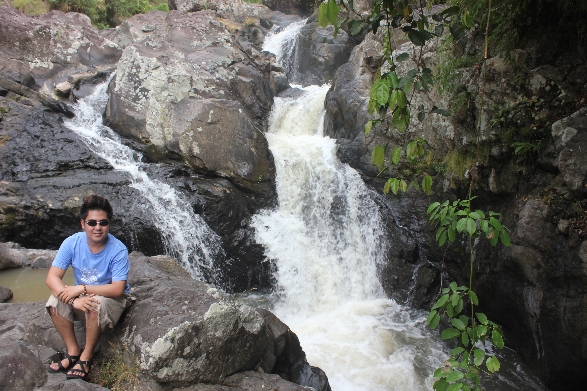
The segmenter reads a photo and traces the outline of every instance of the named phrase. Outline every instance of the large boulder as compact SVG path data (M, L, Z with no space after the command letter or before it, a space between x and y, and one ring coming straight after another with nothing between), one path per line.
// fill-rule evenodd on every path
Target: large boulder
M68 99L75 94L82 81L89 79L105 71L113 69L122 52L116 44L100 36L98 29L93 27L88 16L77 13L66 13L55 11L36 17L25 16L11 7L1 4L0 9L0 72L3 77L50 96ZM65 81L71 88L64 88Z
M163 256L148 257L132 252L129 280L135 301L125 313L115 328L107 330L102 337L102 355L114 354L112 349L126 352L129 363L138 362L142 374L141 384L156 389L183 386L195 390L209 390L207 385L198 383L231 384L247 389L247 384L280 384L286 389L299 390L293 383L312 387L319 391L329 391L327 378L322 371L309 365L294 333L270 312L247 307L232 297L205 283L195 280L171 258ZM50 374L47 379L46 365L55 358L55 351L64 349L64 345L46 313L43 302L27 303L0 304L0 358L13 356L14 364L0 369L0 377L10 374L16 379L27 373L27 381L35 381L34 387L49 386L56 390L65 383L64 374ZM230 376L247 370L256 370L256 373L246 372L236 377ZM83 338L83 326L75 329L81 333L77 338ZM262 373L277 373L282 379ZM27 382L21 389L33 389ZM20 356L21 363L14 361Z
M126 46L110 89L110 98L105 116L107 124L120 134L148 143L158 154L168 153L179 157L190 166L203 173L228 178L237 185L250 191L271 195L273 191L274 164L262 131L262 119L267 115L272 101L272 94L269 84L270 62L257 63L237 47L225 25L215 18L215 13L208 11L186 14L173 11L169 13L157 12L135 17L121 26L119 34L129 37L135 43Z

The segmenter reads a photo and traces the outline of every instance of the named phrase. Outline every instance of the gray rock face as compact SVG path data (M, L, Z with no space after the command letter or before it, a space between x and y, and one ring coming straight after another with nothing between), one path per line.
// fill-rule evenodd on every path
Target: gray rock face
M32 390L33 388L42 386L47 381L47 375L45 367L39 358L24 344L17 342L0 345L0 384L4 390L16 391L17 390Z
M555 146L558 154L557 164L566 184L571 191L578 191L587 192L587 188L585 184L587 180L587 156L584 152L587 147L587 109L583 108L570 116L556 122L552 126L552 135L555 140Z
M102 71L113 68L122 53L119 47L112 42L101 37L92 25L88 16L77 13L65 13L58 11L52 11L48 14L33 18L25 16L8 6L0 4L0 69L4 77L51 96L56 86L69 80L75 82L80 80L76 75L87 73L94 76ZM54 96L63 98L60 87Z
M117 74L110 91L110 98L106 113L107 124L121 134L149 144L159 152L172 152L199 171L228 178L248 190L261 193L271 193L275 167L264 136L260 131L261 120L268 112L272 99L268 75L262 67L266 65L250 62L249 57L237 47L225 25L218 21L212 12L201 12L189 14L155 12L134 18L122 27L120 34L128 30L134 43L126 47L117 68ZM156 28L146 33L138 28L146 23Z
M115 346L129 353L128 359L139 361L145 389L157 389L181 385L194 390L224 389L197 383L229 384L246 390L257 385L272 384L292 390L304 389L293 382L322 391L329 391L328 380L322 371L309 365L296 337L287 326L266 310L256 310L238 303L230 296L205 283L193 280L173 259L163 256L147 257L132 252L129 280L136 300L123 316L116 327L103 334L102 346ZM55 357L50 349L61 350L64 346L46 313L43 302L0 304L0 361L7 364L0 369L0 380L11 374L14 382L14 371L23 375L37 387L43 386L58 390L66 384L63 374L47 376L46 365ZM263 371L283 375L279 377L262 374ZM261 372L238 373L254 369ZM23 389L33 389L28 384ZM109 354L107 349L101 354Z
M314 84L319 85L329 82L333 79L337 68L347 61L356 43L341 29L336 38L333 35L335 29L331 26L325 28L319 27L316 19L310 18L301 30L294 47L291 53L284 55L284 61L289 69L287 73L292 82L306 86Z

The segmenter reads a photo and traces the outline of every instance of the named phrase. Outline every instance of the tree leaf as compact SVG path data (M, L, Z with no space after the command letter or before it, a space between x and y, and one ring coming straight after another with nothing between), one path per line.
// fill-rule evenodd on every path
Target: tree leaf
M492 342L497 348L501 349L504 347L504 343L503 338L501 334L498 330L494 329L492 332Z
M476 224L474 220L470 218L467 218L467 231L471 236L475 233L476 229Z
M390 188L394 195L397 195L399 188L399 180L396 178L391 178Z
M402 151L401 147L397 146L392 149L390 158L392 163L395 165L397 165L401 159L401 155Z
M415 29L410 29L408 32L408 37L413 44L417 46L424 46L425 42L425 36L422 31L419 31Z
M457 391L462 389L463 385L463 383L462 383L458 382L460 383L455 383L451 385L448 387L447 391ZM460 373L459 371L458 373Z
M501 224L498 220L493 217L490 217L490 224L498 231L502 231L503 229Z
M446 328L441 334L441 339L445 340L449 339L453 339L459 336L460 335L460 331L454 328Z
M443 231L438 241L438 245L441 247L443 246L446 241L447 237L447 235L446 231Z
M510 239L508 235L505 231L502 231L500 234L500 239L503 245L506 246L510 246L511 244Z
M456 328L462 331L464 331L466 327L464 323L459 319L458 318L454 318L450 320L451 324Z
M320 27L327 27L329 23L328 18L328 7L327 3L322 3L319 8L318 17L318 23Z
M410 57L408 53L402 53L398 55L395 60L397 62L401 62L406 60Z
M362 21L358 20L354 20L349 23L350 30L350 34L354 36L360 34L366 26L366 25L367 24Z
M462 311L464 304L462 298L459 298L459 302L457 304L454 308L455 314L457 314L457 315Z
M405 180L401 179L399 184L400 190L401 188L402 192L406 192L408 188L408 184Z
M390 190L391 184L391 182L392 178L391 178L387 180L384 185L384 194L388 194Z
M463 378L464 378L464 374L463 373L459 371L454 370L450 372L449 372L446 377L446 381L450 383L450 382L454 382Z
M500 363L498 359L494 356L492 356L488 358L486 362L487 369L492 373L499 371L500 367Z
M428 195L430 195L431 194L432 178L430 175L425 175L422 181L422 188L424 192ZM450 242L454 241L454 236L453 238Z
M449 354L451 355L449 356L455 357L464 352L465 349L462 347L459 347L452 349Z
M476 348L474 350L474 363L476 366L480 366L483 362L485 357L485 353L483 350Z
M371 132L373 124L373 121L368 121L365 125L364 130L365 134L369 134Z
M472 290L468 292L471 301L474 305L478 305L478 298L476 294Z
M443 306L448 300L449 299L449 295L448 294L444 294L444 295L440 297L440 298L432 308L433 309L439 308Z
M372 88L375 89L375 98L379 106L383 106L387 104L390 98L390 88L387 83L383 79L379 79L379 80L375 82Z
M455 283L454 281L450 283L450 287L452 291L456 293L458 291L458 287L456 281Z
M467 347L469 343L469 335L468 337L467 333L462 333L461 338L461 342L464 347Z
M480 324L486 325L488 324L488 320L486 315L482 313L478 312L476 314L477 319L482 323Z
M458 303L458 301L460 297L458 293L453 293L451 297L451 302L454 308Z
M376 145L372 153L372 161L381 171L384 161L385 150L384 149L380 144Z
M339 8L335 0L329 0L327 4L327 16L328 20L332 25L336 25L337 20L339 11Z
M437 328L439 324L440 320L440 315L438 314L436 314L433 318L429 324L429 327L433 330Z
M466 227L467 223L467 219L466 217L458 220L456 228L459 233L463 231Z
M427 210L427 214L431 214L431 212L437 208L437 207L441 205L440 204L439 202L435 202L433 203L429 206Z
M449 385L444 378L439 380L438 380L434 383L433 388L436 391L447 391Z

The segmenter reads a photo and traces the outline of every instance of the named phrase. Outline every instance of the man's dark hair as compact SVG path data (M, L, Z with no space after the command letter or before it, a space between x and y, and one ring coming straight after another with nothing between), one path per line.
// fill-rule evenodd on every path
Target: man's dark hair
M93 194L84 199L84 201L80 209L80 219L85 221L87 217L90 210L101 210L106 212L108 219L112 221L113 214L113 210L109 202L106 198Z

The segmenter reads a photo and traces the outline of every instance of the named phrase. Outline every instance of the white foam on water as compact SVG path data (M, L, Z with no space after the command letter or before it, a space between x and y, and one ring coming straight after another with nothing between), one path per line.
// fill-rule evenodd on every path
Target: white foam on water
M141 161L141 154L122 144L119 136L102 122L102 117L108 98L106 91L108 82L99 85L92 94L78 101L74 108L75 117L65 121L65 125L80 136L92 152L103 158L114 168L128 173L131 181L130 187L137 189L143 197L142 206L162 235L168 254L174 256L195 279L202 279L204 270L212 270L215 257L221 252L219 237L212 231L201 217L193 212L191 205L186 201L169 185L156 179L151 179L143 169L144 165Z
M324 100L329 86L307 86L299 98L276 98L271 115L267 138L275 160L277 176L276 180L279 206L276 210L266 211L254 217L252 225L256 228L257 240L265 246L267 256L277 263L276 279L279 299L273 310L298 336L310 363L324 369L334 391L356 390L426 390L433 366L441 364L444 354L425 330L425 318L397 323L392 320L403 312L403 318L412 319L407 309L386 298L377 278L377 268L387 251L382 234L384 229L377 207L357 172L337 159L335 140L323 136Z

